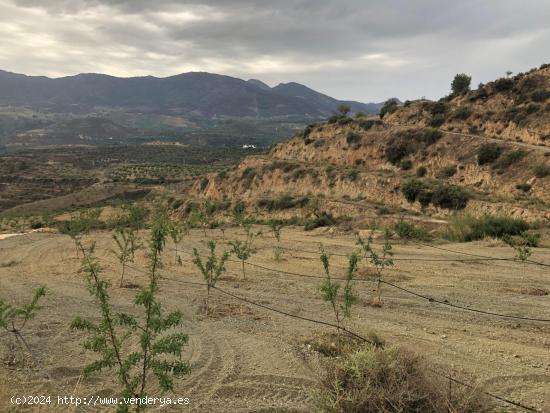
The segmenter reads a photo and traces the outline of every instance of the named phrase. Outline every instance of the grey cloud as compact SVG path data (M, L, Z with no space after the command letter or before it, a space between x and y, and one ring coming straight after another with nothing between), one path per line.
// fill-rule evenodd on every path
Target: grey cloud
M149 74L163 76L187 70L221 71L226 74L242 77L256 77L273 84L283 81L298 81L337 97L369 101L394 96L409 98L421 96L437 97L447 92L450 79L456 72L470 72L476 81L485 81L503 74L506 69L517 71L540 65L547 57L545 52L550 41L550 4L545 0L522 1L518 0L466 0L459 2L432 0L278 0L187 1L167 0L0 0L0 34L10 37L0 52L0 68L34 74L58 75L79 72L103 71L117 75Z

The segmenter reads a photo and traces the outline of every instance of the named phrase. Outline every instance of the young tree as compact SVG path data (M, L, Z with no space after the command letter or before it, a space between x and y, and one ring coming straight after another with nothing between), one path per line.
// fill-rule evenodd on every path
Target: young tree
M385 102L380 110L379 115L381 119L385 116L386 113L390 113L390 114L396 111L398 107L398 102L396 98L390 98Z
M127 229L119 227L113 235L113 239L115 240L118 250L119 251L113 251L121 264L121 276L119 286L121 288L123 287L123 283L126 266L129 262L134 262L135 257L135 253L141 246L136 237L136 232L132 229Z
M46 288L43 285L34 291L33 297L29 303L20 307L13 306L0 298L0 327L8 333L12 335L17 343L21 343L36 362L37 360L25 339L22 333L28 321L34 318L37 312L40 308L38 305L39 300L46 294Z
M337 109L338 113L342 116L346 116L350 113L351 109L349 105L343 104L342 104L337 107Z
M174 244L175 258L174 264L182 264L181 258L178 253L178 246L186 235L189 233L189 227L187 223L183 224L176 223L172 223L169 228L169 234Z
M373 247L373 233L372 231L365 243L359 235L357 236L357 243L360 247L365 258L373 264L376 270L377 276L377 283L378 303L381 304L381 283L382 273L385 268L393 265L393 261L391 257L393 256L392 247L389 241L390 231L386 228L384 231L384 243L382 247L382 254L377 253Z
M84 368L86 375L105 369L115 369L121 388L122 398L135 397L141 399L147 395L148 385L155 376L162 391L173 390L173 379L188 374L190 370L188 363L181 360L182 351L188 340L188 336L183 333L169 331L181 326L182 312L176 311L166 314L157 297L158 289L158 270L161 263L161 256L168 233L168 224L166 216L158 215L152 224L149 257L149 283L136 296L134 302L137 306L142 308L143 313L140 319L126 313L115 314L109 295L109 283L101 278L101 268L98 261L94 256L94 245L87 250L79 243L83 257L81 269L85 276L89 293L98 303L101 320L97 323L78 317L73 320L70 328L87 332L90 336L83 344L84 348L98 354L99 358ZM118 406L118 412L127 412L130 405L122 404ZM139 403L136 407L137 412L142 411L146 406ZM138 348L134 349L136 343Z
M451 84L452 95L456 96L463 95L469 91L471 82L471 76L470 76L463 73L455 75L455 76Z
M282 252L280 247L281 237L281 232L284 226L284 222L277 220L270 220L269 223L270 230L277 241L277 245L274 250L274 257L275 261L280 261L282 258Z
M216 243L214 240L210 240L206 243L209 249L209 255L206 261L204 262L196 248L193 249L193 253L194 257L193 262L201 273L205 282L207 291L207 295L205 299L206 316L209 312L209 301L210 289L215 286L216 283L219 278L225 271L225 263L229 256L229 252L224 251L219 259L216 255Z
M324 300L330 303L336 320L338 334L340 334L341 323L347 318L351 317L351 308L353 304L357 302L357 297L353 290L353 279L358 267L359 257L357 253L352 253L348 258L348 266L345 277L345 282L343 286L343 293L341 293L342 289L342 285L331 278L329 256L321 246L321 256L320 257L326 277L320 287Z

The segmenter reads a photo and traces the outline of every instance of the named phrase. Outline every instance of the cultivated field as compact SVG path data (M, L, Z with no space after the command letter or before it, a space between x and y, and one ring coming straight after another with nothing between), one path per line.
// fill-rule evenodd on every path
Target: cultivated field
M347 260L344 255L356 249L354 236L317 230L308 232L292 227L282 230L282 261L274 260L275 239L265 226L255 244L256 252L247 262L265 267L246 266L246 280L242 279L241 265L231 257L226 270L211 297L211 316L204 316L203 300L206 291L199 273L191 262L192 247L205 251L203 230L192 230L180 245L182 265L176 263L171 243L165 251L159 297L168 309L180 309L184 314L183 330L191 337L184 356L191 364L191 374L176 382L174 394L191 399L186 408L151 407L151 411L244 412L310 412L309 396L327 360L307 343L334 330L330 327L313 323L293 316L333 322L330 305L323 301L319 289L323 274L318 252L320 243L332 254L331 265L334 275L343 276ZM387 284L382 285L382 306L371 305L376 286L373 269L362 260L356 287L361 302L352 308L352 318L344 326L364 336L376 333L389 344L402 345L425 356L441 373L482 388L491 393L532 406L544 411L550 411L550 323L503 317L463 310L432 302L429 298L493 313L539 319L550 319L548 267L509 261L476 259L472 254L513 259L514 251L498 241L426 246L392 240L396 266L384 271L383 280L410 291L404 291ZM105 411L105 407L57 407L53 409L19 409L9 404L10 395L36 394L116 397L118 388L113 375L105 371L84 379L81 368L94 357L80 345L84 335L70 332L69 325L74 316L81 315L96 319L98 313L85 288L72 240L62 234L34 233L0 240L0 287L11 302L27 302L33 288L43 284L48 290L42 309L28 325L25 337L38 360L37 367L29 359L9 364L8 337L2 336L0 375L0 411ZM111 251L115 247L111 232L95 232L83 238L86 244L95 240L104 275L114 284L110 294L117 308L132 312L136 287L145 285L146 277L140 270L146 269L145 250L140 250L125 279L130 287L117 289L120 267ZM530 259L550 264L550 250L538 247ZM207 230L207 238L218 239L218 250L228 249L220 230ZM242 228L227 228L224 236L226 240L245 238ZM239 297L270 308L283 311L285 315L234 298ZM498 411L516 411L514 407L500 403ZM145 240L149 235L144 231L139 236ZM374 247L381 248L378 238Z

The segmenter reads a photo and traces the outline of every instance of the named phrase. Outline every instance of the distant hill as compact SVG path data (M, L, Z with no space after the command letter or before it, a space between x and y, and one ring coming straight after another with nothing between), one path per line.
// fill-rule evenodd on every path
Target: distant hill
M341 101L322 94L297 83L281 84L273 88L258 80L245 81L237 78L215 74L200 72L192 72L164 78L146 77L121 78L99 74L83 74L53 79L41 76L28 76L4 71L0 71L0 106L24 106L39 110L80 114L92 113L99 110L107 110L185 116L196 116L209 119L223 117L244 117L265 118L292 117L327 118L342 103L349 104L353 110L373 114L378 112L381 104L367 104Z

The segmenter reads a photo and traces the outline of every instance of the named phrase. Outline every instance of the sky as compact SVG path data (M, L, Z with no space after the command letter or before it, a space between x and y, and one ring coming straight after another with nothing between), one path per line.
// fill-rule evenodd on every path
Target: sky
M257 78L272 86L282 82L295 81L337 98L367 102L380 101L396 96L404 100L422 97L438 98L448 93L453 75L464 72L471 75L473 85L504 76L507 70L517 73L550 62L550 0L224 0L213 1L157 0L0 0L0 69L31 75L55 77L93 72L125 77L149 75L163 77L191 71L203 71L228 75L245 79Z

